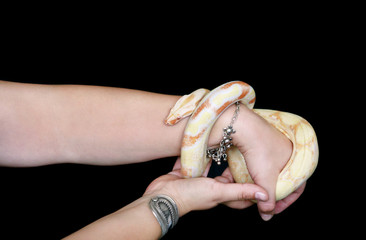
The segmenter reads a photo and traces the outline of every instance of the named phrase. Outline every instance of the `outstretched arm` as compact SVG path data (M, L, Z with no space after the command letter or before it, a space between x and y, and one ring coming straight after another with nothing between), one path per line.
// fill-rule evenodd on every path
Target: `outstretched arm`
M204 210L212 208L221 203L234 202L241 201L241 205L232 207L242 209L254 204L251 200L255 199L259 201L269 199L264 189L254 184L246 184L234 183L230 177L222 176L218 176L214 179L203 177L198 178L184 179L180 171L180 162L178 158L173 171L154 180L148 187L144 195L135 201L121 209L94 222L78 231L63 239L65 240L94 239L158 239L162 234L160 226L149 207L149 200L155 196L163 194L173 198L177 206L180 217L194 210ZM209 169L206 169L206 176Z
M7 166L35 166L58 163L74 163L106 165L134 163L154 159L179 155L183 133L188 119L184 119L176 125L168 127L164 125L163 121L171 108L180 97L128 89L107 87L71 85L47 85L15 83L0 81L0 165ZM267 220L275 213L280 212L296 200L303 190L304 186L295 193L280 202L277 206L274 197L277 176L288 160L292 150L291 142L252 111L243 106L234 127L238 133L233 135L233 141L245 156L248 163L249 170L256 184L262 186L269 194L269 201L258 202L259 210L263 218ZM208 146L217 145L222 137L222 129L227 126L231 119L234 111L232 107L225 111L213 126L209 140Z
M112 164L123 164L144 161L151 159L177 155L180 147L180 135L183 130L183 124L175 127L166 127L163 123L164 118L178 97L134 90L107 87L68 85L46 85L0 82L0 119L1 123L0 136L0 161L2 165L15 166L32 166L62 162L66 162L107 165Z
M75 163L105 165L135 163L160 158L179 155L183 133L186 123L186 119L175 126L168 127L164 125L163 121L172 107L180 96L167 95L128 89L108 87L72 85L50 85L28 84L0 81L0 165L11 166L34 166L57 163ZM215 128L210 142L216 143L220 141L221 131L219 127L216 132Z

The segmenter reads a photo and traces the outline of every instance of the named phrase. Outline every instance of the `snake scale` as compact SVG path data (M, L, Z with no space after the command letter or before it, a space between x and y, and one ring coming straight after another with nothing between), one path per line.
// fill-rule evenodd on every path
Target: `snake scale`
M230 106L238 101L254 111L282 133L292 142L293 148L292 155L278 177L276 188L276 199L279 200L284 198L294 191L311 176L317 166L319 153L317 139L314 129L305 119L295 114L273 110L253 109L256 98L255 93L252 87L246 83L241 81L233 81L224 84L211 91L204 89L199 89L191 93L180 98L170 112L165 121L166 125L173 125L184 118L190 116L184 132L181 150L181 155L182 173L185 178L198 177L202 175L210 160L206 155L208 138L212 127L219 116ZM252 183L253 181L247 168L244 157L237 148L234 146L228 149L227 154L228 164L235 181L239 183Z

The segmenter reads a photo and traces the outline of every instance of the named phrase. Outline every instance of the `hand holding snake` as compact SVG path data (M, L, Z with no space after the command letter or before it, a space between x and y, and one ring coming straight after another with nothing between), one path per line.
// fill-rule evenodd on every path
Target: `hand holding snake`
M234 147L227 151L230 170L236 182L254 182L266 189L269 195L269 200L264 202L258 201L258 207L262 217L266 220L270 219L274 212L276 200L284 199L278 202L276 212L281 210L296 199L303 190L306 179L311 176L317 164L318 156L318 147L315 132L307 121L296 115L288 113L270 110L249 110L254 106L255 97L254 90L246 83L235 81L223 85L211 91L201 89L181 98L173 108L167 119L166 124L173 124L186 116L192 115L186 127L185 134L182 145L182 174L186 177L194 177L201 176L209 161L206 156L208 137L211 129L217 119L222 120L227 113L226 109L235 102L239 101L249 108L242 106L239 119L235 125L237 133L232 135ZM218 117L224 112L223 118Z
M266 189L269 197L268 201L258 201L257 203L259 212L263 219L268 220L276 213L280 212L293 202L299 197L299 192L302 192L304 186L284 199L280 200L276 203L276 183L279 174L290 158L292 151L292 144L285 136L263 119L245 106L241 106L237 122L234 124L236 131L232 136L234 145L242 153L253 180L253 182ZM227 123L230 119L234 109L230 108L222 115L223 119L217 120ZM222 175L228 178L233 178L229 168ZM240 202L230 203L230 207L236 207L245 204Z

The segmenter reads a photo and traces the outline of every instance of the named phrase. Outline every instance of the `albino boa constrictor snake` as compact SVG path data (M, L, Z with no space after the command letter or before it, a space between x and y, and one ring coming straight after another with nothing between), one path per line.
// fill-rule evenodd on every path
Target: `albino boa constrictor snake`
M208 138L212 127L219 116L231 105L239 101L252 110L255 100L255 92L251 86L241 81L233 81L222 85L211 91L204 89L199 89L190 94L180 98L170 112L165 122L168 125L173 125L185 117L191 115L186 126L182 143L181 155L182 175L187 178L203 176L202 175L210 160L206 155ZM295 190L311 176L317 166L318 158L318 145L316 135L312 127L306 120L301 117L291 113L270 110L254 109L255 112L288 137L293 146L293 151L289 160L281 172L278 178L276 188L276 199L279 200L284 198ZM253 181L246 166L245 159L239 150L233 146L227 150L228 160L228 164L235 181L239 183L252 183Z

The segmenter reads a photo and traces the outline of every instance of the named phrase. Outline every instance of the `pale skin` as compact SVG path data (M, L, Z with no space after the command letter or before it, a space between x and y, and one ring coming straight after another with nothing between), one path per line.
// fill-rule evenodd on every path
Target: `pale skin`
M171 108L180 96L167 95L129 89L91 86L25 84L0 81L0 166L24 166L28 167L59 163L71 163L105 165L112 165L134 163L172 156L179 156L182 137L187 118L174 126L167 126L162 122ZM305 184L281 201L275 202L275 186L278 175L292 153L292 144L286 137L249 109L241 105L238 119L233 126L238 132L232 136L234 143L244 155L250 172L255 184L235 184L228 168L222 175L212 179L205 177L184 180L180 174L180 161L178 160L172 172L157 179L150 185L143 196L120 210L105 217L71 235L66 239L97 239L102 235L104 239L119 239L128 236L134 239L157 239L160 235L160 227L150 210L147 203L151 196L162 193L171 196L177 203L181 217L193 210L201 210L211 208L221 203L233 208L243 209L253 204L252 199L257 199L260 216L267 221L274 215L284 210L298 198L304 190ZM227 109L214 125L209 140L209 146L217 144L222 136L222 129L229 123L234 111L232 107ZM143 231L135 231L143 222L145 226ZM208 193L202 194L208 189L212 189Z

